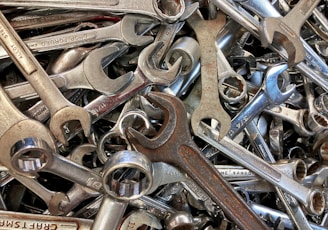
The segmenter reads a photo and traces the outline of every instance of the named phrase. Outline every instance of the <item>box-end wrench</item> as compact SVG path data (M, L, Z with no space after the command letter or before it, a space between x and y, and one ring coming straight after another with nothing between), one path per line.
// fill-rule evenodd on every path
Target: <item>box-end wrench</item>
M198 149L191 137L187 121L187 113L183 104L178 98L167 94L154 92L148 94L148 99L162 109L165 113L164 124L157 135L150 140L142 134L132 128L128 128L127 133L127 137L132 145L139 151L146 155L151 161L158 162L164 162L169 163L179 168L187 173L212 199L215 203L219 205L229 218L237 224L241 229L267 229L267 227L249 208L238 194L234 190L229 183L225 181L221 175L202 153ZM234 210L239 210L238 214Z
M12 59L25 77L30 83L40 96L40 97L48 108L51 114L51 118L49 127L53 134L61 143L68 144L62 126L66 123L73 120L79 120L86 136L89 136L91 125L91 115L84 109L69 102L50 79L40 64L33 55L2 13L0 11L0 41Z
M149 17L129 14L127 14L118 22L113 25L104 27L80 31L72 32L56 35L39 38L30 38L24 41L27 46L33 53L37 53L54 50L71 48L91 44L102 42L111 41L120 41L126 44L136 46L140 46L148 44L153 41L153 37L149 36L145 36L139 35L136 30L136 26L140 24L149 24L149 27L152 27L158 23ZM8 55L4 47L0 47L0 59L7 58Z
M229 138L233 138L245 128L249 122L253 120L256 116L268 106L278 105L282 103L288 99L295 89L295 85L290 85L287 87L285 92L281 91L277 82L278 78L281 73L287 69L287 64L280 64L268 68L265 73L265 78L261 88L258 92L253 98L232 120L231 124L231 128L228 134ZM283 75L280 76L283 77Z
M219 92L218 79L219 75L218 66L217 53L219 49L216 45L216 38L223 27L225 23L225 16L222 14L217 14L216 18L212 20L204 20L199 10L197 11L187 20L188 24L192 27L196 34L196 36L200 46L201 54L200 60L201 64L201 77L202 91L201 100L199 106L193 113L191 117L191 126L195 134L199 133L197 129L199 122L205 119L214 119L219 123L220 129L220 137L225 136L229 130L231 122L231 118L221 105L219 97Z
M72 69L58 74L54 74L49 76L58 88L62 91L66 91L70 89L76 89L80 88L85 89L95 90L105 95L113 95L127 86L132 80L132 76L129 74L123 75L115 79L112 79L105 74L102 63L106 58L106 65L110 63L123 53L127 51L128 46L120 42L116 42L93 50L87 56L79 65ZM4 88L6 92L12 100L17 101L33 99L39 97L32 86L29 82L23 82L17 84L11 85Z
M27 1L17 0L13 0L9 1L5 1L1 2L1 5L8 6L17 6L43 8L61 8L79 10L93 10L104 11L112 13L123 14L129 13L136 14L141 14L150 16L164 21L173 22L179 20L183 16L185 9L185 3L183 0L171 1L143 0L103 0L95 2L91 2L88 0L72 0L68 2L65 0L36 0L38 1L31 0Z

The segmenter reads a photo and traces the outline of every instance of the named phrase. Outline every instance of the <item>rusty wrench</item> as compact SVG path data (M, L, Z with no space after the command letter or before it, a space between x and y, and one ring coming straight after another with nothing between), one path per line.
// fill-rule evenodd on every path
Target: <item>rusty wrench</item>
M127 137L133 146L139 151L146 155L151 161L158 162L165 162L176 166L187 173L223 210L237 225L243 229L267 229L266 225L251 211L247 205L228 183L222 177L215 168L199 150L191 138L187 120L187 113L183 104L177 97L162 93L148 93L148 99L163 110L165 114L163 125L158 134L154 138L149 139L134 129L128 127ZM240 216L234 211L239 210Z
M48 76L42 67L10 24L1 11L0 14L0 41L8 53L22 73L38 93L50 111L51 116L50 125L50 129L55 137L62 143L66 144L68 143L62 130L62 126L69 121L76 120L80 121L86 136L89 136L91 125L91 115L84 109L69 102L61 93Z
M216 43L216 38L225 23L225 16L222 14L218 14L216 19L210 20L204 20L198 10L188 19L188 23L194 30L201 49L201 56L200 60L201 64L201 75L202 91L200 104L197 109L193 113L191 119L191 125L194 132L197 136L199 124L203 119L214 119L218 121L220 126L220 136L221 138L227 134L230 128L231 119L227 112L225 111L220 103L219 94L217 60Z

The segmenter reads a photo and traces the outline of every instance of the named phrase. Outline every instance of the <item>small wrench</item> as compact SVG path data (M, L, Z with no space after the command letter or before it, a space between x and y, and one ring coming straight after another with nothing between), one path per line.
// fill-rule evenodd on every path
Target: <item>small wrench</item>
M153 138L149 139L134 129L128 128L127 133L127 137L132 145L139 151L146 155L150 160L155 162L162 161L176 166L187 173L223 210L237 225L243 229L267 229L267 226L258 219L240 197L233 189L223 178L215 168L199 150L191 138L187 120L187 113L183 104L178 98L167 94L154 92L148 94L148 99L162 109L165 113L164 124L157 135ZM240 210L237 214L235 210ZM243 213L239 216L238 213Z
M144 17L128 14L127 14L118 22L113 25L104 27L80 31L72 32L56 35L39 38L30 38L24 41L27 46L33 53L37 53L54 50L71 48L86 45L92 43L96 43L110 41L120 41L126 44L137 46L142 46L148 44L153 41L153 37L147 36L138 35L135 27L139 24L149 24L150 27L156 25L156 23L153 19L143 16ZM8 56L5 48L0 46L0 59L7 58Z
M304 47L300 38L300 32L301 28L307 19L312 13L313 9L319 4L320 0L300 0L297 4L286 16L282 17L266 17L262 20L261 25L261 32L260 34L262 45L266 47L273 42L273 39L281 41L284 47L289 55L288 60L288 65L293 66L298 63L304 60L306 53Z
M156 18L160 20L164 20L169 22L173 22L179 20L184 14L185 8L185 4L183 0L171 1L143 0L103 0L95 2L91 2L88 0L72 0L68 2L65 0L56 0L58 1L50 0L31 0L27 1L17 0L13 0L9 1L5 1L1 2L1 5L8 6L15 6L34 7L38 8L42 7L51 8L61 8L79 10L90 10L90 9L109 12L119 14L125 13L140 14L147 15Z
M132 76L129 74L121 76L115 79L110 79L105 73L102 66L103 59L106 59L106 64L110 63L123 53L126 52L128 47L125 44L117 42L112 44L101 47L91 51L83 61L73 69L58 74L50 75L49 77L61 91L65 91L69 89L76 89L80 88L94 90L106 95L113 95L126 87L132 81ZM38 96L31 84L28 81L16 84L5 87L5 90L12 100L20 101L27 99L33 99Z
M268 68L265 74L265 78L261 88L258 92L253 98L232 120L231 124L231 128L228 134L229 138L233 138L245 128L250 121L258 115L262 110L268 106L277 105L281 104L288 99L295 89L295 85L289 85L284 93L279 88L277 81L280 74L287 69L287 64L280 64Z
M191 119L191 125L194 133L197 135L198 131L198 124L204 119L214 119L219 122L220 128L220 139L227 134L229 130L231 122L231 118L221 105L219 97L218 77L225 70L225 66L220 65L218 66L218 59L217 54L221 51L216 44L216 38L223 27L225 23L225 16L222 14L218 14L216 19L210 20L204 20L198 10L187 20L189 24L194 30L201 49L201 72L202 94L200 103L198 107L193 113ZM221 54L220 57L225 55Z
M63 129L62 130L63 125L69 121L76 120L80 121L86 136L89 136L91 125L91 117L88 111L69 102L61 93L55 85L50 79L42 67L10 24L1 11L0 14L0 41L8 53L27 80L31 83L32 87L36 90L50 111L51 118L49 127L53 134L61 143L68 144Z

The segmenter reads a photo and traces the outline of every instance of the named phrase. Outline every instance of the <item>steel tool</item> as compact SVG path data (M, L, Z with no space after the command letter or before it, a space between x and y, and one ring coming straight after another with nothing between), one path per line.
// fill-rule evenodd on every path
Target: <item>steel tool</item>
M218 14L216 19L210 20L204 20L199 11L193 14L188 20L188 23L194 30L201 49L201 58L200 56L201 68L202 94L200 104L197 109L193 113L191 119L191 126L194 132L197 136L199 122L205 119L214 119L220 124L220 137L225 136L229 130L231 121L230 117L220 104L218 80L220 74L225 71L225 66L220 65L218 66L218 61L217 53L222 51L215 45L217 36L224 25L225 21L223 14ZM220 57L224 56L223 53Z
M187 113L182 102L175 97L162 93L148 93L149 100L164 110L165 114L164 124L158 134L153 138L149 139L133 129L128 129L127 133L127 137L133 146L139 151L145 154L151 161L161 161L173 164L188 174L199 186L203 188L208 195L224 210L227 216L236 222L239 227L246 229L265 229L267 228L249 209L242 199L236 193L198 149L189 135L189 131L187 123ZM243 215L236 217L235 209L242 210ZM208 180L209 176L213 179Z
M85 135L88 136L90 132L91 118L90 114L86 110L71 103L63 96L51 80L49 79L47 74L39 63L9 23L1 11L0 14L0 31L1 29L0 38L1 42L4 47L22 73L29 81L47 106L51 114L51 120L49 126L54 136L62 143L68 144L63 131L62 126L69 121L75 120L79 120L83 128ZM56 97L56 101L52 100Z

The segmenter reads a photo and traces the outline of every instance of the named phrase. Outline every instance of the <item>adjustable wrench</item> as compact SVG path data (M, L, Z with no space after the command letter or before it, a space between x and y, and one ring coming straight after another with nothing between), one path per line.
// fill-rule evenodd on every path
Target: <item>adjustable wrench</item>
M167 1L147 0L103 0L95 2L91 2L87 0L73 0L68 2L65 0L60 0L56 1L52 0L31 0L27 1L17 0L10 1L5 1L1 2L1 5L8 6L19 6L41 8L39 7L54 8L61 8L79 10L93 10L104 11L119 14L123 14L130 13L147 15L156 18L160 20L164 20L169 22L173 22L179 20L183 16L185 9L185 4L183 0L173 1L165 2Z
M243 229L268 229L253 213L240 197L233 189L222 177L215 168L199 150L191 138L187 121L187 113L183 104L178 98L162 93L154 93L148 93L149 100L161 108L165 112L164 124L157 135L153 138L149 139L134 129L128 128L127 133L127 137L134 148L143 153L152 161L161 161L170 163L184 171L211 197L214 202L220 206L230 219L234 221L237 225ZM234 211L239 209L238 213ZM242 215L237 214L241 213Z
M258 92L253 98L232 120L231 124L231 128L228 134L230 138L233 138L245 128L249 122L268 106L277 105L281 104L288 99L295 89L295 85L291 85L287 88L285 92L282 92L279 88L277 81L278 77L283 71L287 69L287 64L282 64L270 67L269 67L266 72L264 81L261 88Z
M16 32L11 26L1 11L0 13L0 41L8 53L22 73L38 93L50 112L51 118L49 127L55 137L62 143L68 144L62 129L62 126L69 121L76 120L80 121L86 136L89 136L91 125L91 115L84 109L69 102L61 93L50 79L47 74L28 48ZM56 101L52 100L56 99Z
M110 63L123 53L127 51L128 48L125 44L117 42L92 50L87 56L79 65L72 69L58 74L50 75L50 78L61 91L65 91L69 89L76 89L80 88L94 90L106 95L113 95L127 86L132 81L132 76L129 74L121 76L115 79L110 79L105 73L102 66L104 59L106 59L106 64ZM12 100L18 100L32 99L38 96L31 84L26 82L16 84L5 87L5 90Z
M142 46L150 43L154 37L138 35L135 27L139 24L148 24L151 26L156 24L153 19L144 16L144 17L128 14L123 17L121 21L118 22L113 25L104 27L74 32L72 32L56 35L39 38L30 38L24 41L27 47L34 53L55 50L60 49L64 49L86 45L92 43L96 43L110 41L120 41L126 44L137 46ZM5 47L0 47L0 59L7 58L8 56Z
M198 10L187 20L189 24L194 30L201 49L201 56L200 60L201 64L201 72L202 94L200 103L198 107L193 113L191 117L191 125L194 133L197 135L198 131L198 124L204 119L214 119L219 122L220 128L220 137L225 136L228 132L230 127L231 121L230 117L226 111L225 111L220 102L219 95L218 78L220 73L224 72L225 66L218 65L217 53L222 53L221 50L216 46L216 38L225 23L225 16L222 14L218 14L216 19L210 20L204 20ZM219 57L224 56L223 54Z

